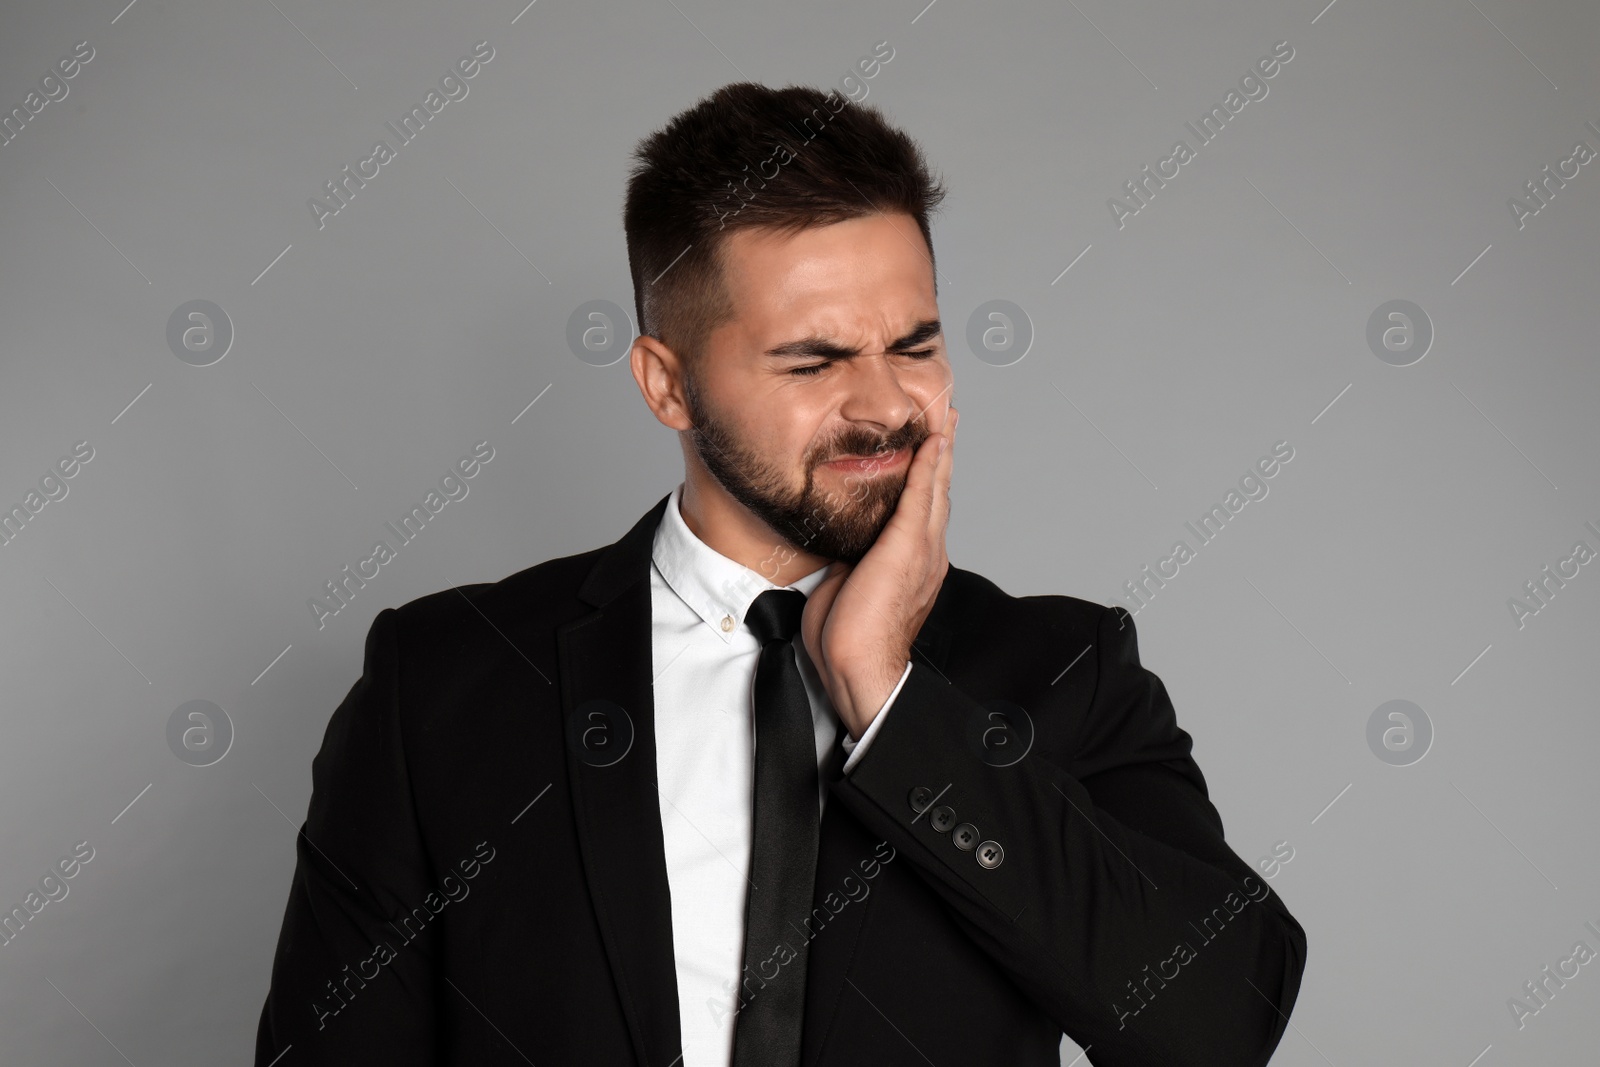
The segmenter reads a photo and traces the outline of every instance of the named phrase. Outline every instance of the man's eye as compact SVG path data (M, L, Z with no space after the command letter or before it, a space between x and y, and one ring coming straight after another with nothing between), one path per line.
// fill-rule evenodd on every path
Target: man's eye
M815 376L823 369L831 365L832 361L823 363L793 368L788 372L792 375L801 376ZM936 350L929 348L918 350L908 350L898 354L914 357L918 360L927 360L936 354Z

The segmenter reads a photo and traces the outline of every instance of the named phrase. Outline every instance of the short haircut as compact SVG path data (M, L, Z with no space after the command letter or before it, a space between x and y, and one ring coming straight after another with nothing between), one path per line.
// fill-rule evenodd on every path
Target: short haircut
M933 257L928 217L946 191L931 175L917 143L886 120L880 111L835 92L800 86L775 89L749 81L726 85L673 118L638 144L626 194L624 225L639 328L696 365L709 333L732 318L734 309L722 278L724 241L734 230L760 228L790 235L804 229L887 212L907 213L915 220Z

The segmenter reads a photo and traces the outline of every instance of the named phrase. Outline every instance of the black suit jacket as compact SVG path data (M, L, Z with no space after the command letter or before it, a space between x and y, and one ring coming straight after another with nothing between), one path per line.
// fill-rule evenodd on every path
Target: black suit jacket
M833 779L821 830L813 915L796 917L792 950L807 952L804 1065L1057 1065L1060 1034L1071 1035L1095 1065L1264 1065L1282 1034L1304 969L1305 935L1279 899L1231 849L1161 681L1139 664L1132 621L1125 612L1062 595L1012 597L981 576L952 566L913 650L913 668L871 747L847 777ZM627 1065L674 1067L681 1051L668 884L659 811L652 699L650 553L665 497L618 542L482 584L443 591L377 614L366 640L364 673L332 716L313 766L313 789L256 1043L256 1067L320 1064ZM776 963L745 980L747 996L786 976Z

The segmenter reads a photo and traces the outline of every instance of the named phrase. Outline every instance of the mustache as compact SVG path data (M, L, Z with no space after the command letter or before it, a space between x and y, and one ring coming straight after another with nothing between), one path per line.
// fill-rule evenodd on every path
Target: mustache
M865 433L845 433L826 448L818 450L816 464L846 457L865 457L886 456L908 446L914 451L931 433L926 423L907 423L899 430L885 437L874 437Z

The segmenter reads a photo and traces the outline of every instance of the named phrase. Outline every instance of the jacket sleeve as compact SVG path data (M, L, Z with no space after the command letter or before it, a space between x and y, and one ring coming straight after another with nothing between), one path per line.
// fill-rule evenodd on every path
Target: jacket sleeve
M268 1067L293 1046L281 1063L298 1067L357 1063L434 1064L435 1011L434 928L424 904L434 884L414 810L399 716L398 612L386 608L375 617L366 639L364 673L332 715L312 767L312 794L306 819L296 838L297 859L256 1040L255 1067ZM421 917L411 919L412 908L423 908Z
M985 708L918 660L869 753L833 791L874 833L887 838L945 903L965 933L1101 1067L1245 1067L1266 1064L1283 1033L1297 995L1306 953L1305 933L1280 900L1224 842L1223 828L1161 680L1140 664L1132 618L1120 609L1105 609L1097 622L1094 691L1087 710L1036 707L1038 741L1023 759L1003 768L982 759L972 743L972 723L985 721ZM1064 731L1055 715L1081 718Z

